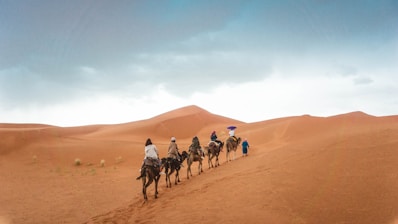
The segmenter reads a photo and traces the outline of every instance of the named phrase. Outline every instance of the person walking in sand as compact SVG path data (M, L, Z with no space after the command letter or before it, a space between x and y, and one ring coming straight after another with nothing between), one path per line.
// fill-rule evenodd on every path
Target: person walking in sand
M246 137L242 143L242 151L243 157L247 156L248 154L249 143L248 142Z

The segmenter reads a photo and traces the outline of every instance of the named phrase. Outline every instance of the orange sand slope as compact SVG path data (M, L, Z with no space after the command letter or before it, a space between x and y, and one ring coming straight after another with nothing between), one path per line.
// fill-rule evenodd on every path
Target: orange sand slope
M149 223L160 222L171 223L352 223L370 224L379 223L392 224L398 221L398 116L374 117L361 112L356 112L329 117L313 117L308 115L282 118L252 123L246 123L210 113L196 106L188 106L145 120L113 125L97 125L65 128L38 124L0 124L0 223ZM198 175L196 162L193 166L193 177L187 180L186 165L180 172L180 183L167 189L163 175L159 183L159 199L154 199L154 184L148 187L148 201L144 203L141 182L135 180L144 155L143 151L145 139L150 137L158 147L161 157L166 157L170 136L176 136L180 150L186 150L196 134L204 145L208 143L210 131L216 130L220 139L226 141L228 125L237 125L236 135L248 139L251 146L248 157L241 157L241 148L237 149L236 160L226 163L225 149L220 156L221 166L209 170L206 157L204 164L204 172ZM82 162L80 166L74 165L77 158ZM99 164L102 159L106 162L104 168Z

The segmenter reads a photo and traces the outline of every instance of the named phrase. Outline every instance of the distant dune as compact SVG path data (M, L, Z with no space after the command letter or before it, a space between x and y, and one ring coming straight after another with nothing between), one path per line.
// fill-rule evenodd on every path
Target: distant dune
M247 123L214 114L196 106L187 106L144 120L112 125L95 125L65 128L43 124L0 124L0 223L225 223L292 223L296 224L321 223L396 224L398 220L398 116L375 117L359 111L327 117L315 117L308 115L287 117L252 123ZM204 172L198 176L196 162L193 167L194 176L189 181L186 177L186 165L181 171L181 184L167 188L163 175L159 183L159 199L154 199L153 184L148 189L149 200L144 203L140 181L135 180L143 158L145 141L149 136L159 148L161 158L166 156L170 137L175 136L181 150L187 150L193 136L198 136L202 145L208 144L211 131L216 130L220 139L224 141L228 136L227 125L237 125L236 135L248 139L250 146L248 157L243 157L239 146L236 160L226 163L225 150L220 155L221 166L209 170L206 157L204 164ZM75 159L82 161L80 166L75 166ZM100 160L105 160L105 166L101 167Z

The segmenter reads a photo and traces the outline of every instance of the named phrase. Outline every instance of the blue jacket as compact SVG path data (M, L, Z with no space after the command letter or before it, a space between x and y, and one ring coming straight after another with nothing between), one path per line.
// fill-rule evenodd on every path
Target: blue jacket
M217 140L217 136L214 132L214 134L212 134L210 138L211 138L212 142L213 141Z

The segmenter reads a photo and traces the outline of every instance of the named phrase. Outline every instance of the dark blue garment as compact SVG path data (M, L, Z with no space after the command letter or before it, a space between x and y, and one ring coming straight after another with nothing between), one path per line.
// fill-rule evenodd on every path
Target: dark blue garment
M249 143L247 141L243 141L242 144L242 152L243 154L247 154L249 146Z
M215 133L211 135L211 140L213 141L217 140L217 135Z

